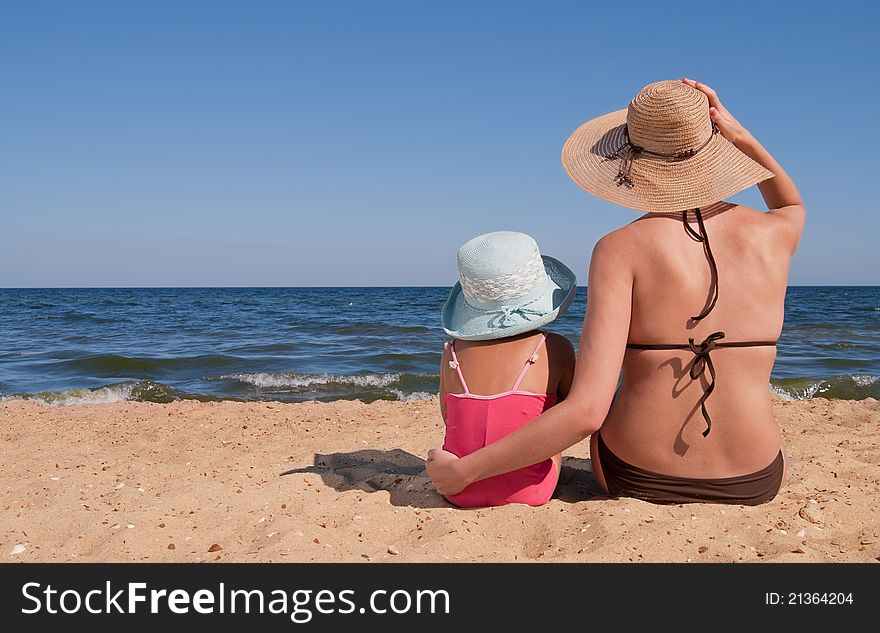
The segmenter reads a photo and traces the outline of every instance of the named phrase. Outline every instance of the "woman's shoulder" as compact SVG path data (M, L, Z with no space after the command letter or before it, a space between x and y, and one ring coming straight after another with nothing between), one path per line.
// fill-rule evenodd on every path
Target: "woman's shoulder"
M680 227L680 217L676 218L665 215L646 214L639 218L607 233L598 240L594 246L592 256L599 256L605 259L612 259L625 257L631 252L641 252L645 247L657 242L657 236L665 230L673 229L677 223ZM671 222L674 218L678 222Z
M795 251L803 228L805 215L802 206L789 207L767 211L758 210L742 205L731 205L733 213L729 214L732 224L744 240L749 242L753 247L770 249L789 256Z

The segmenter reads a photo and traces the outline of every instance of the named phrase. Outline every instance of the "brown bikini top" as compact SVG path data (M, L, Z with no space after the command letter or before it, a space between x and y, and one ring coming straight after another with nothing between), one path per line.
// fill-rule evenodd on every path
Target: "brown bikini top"
M722 330L708 335L701 343L697 344L693 338L689 338L687 344L646 344L628 343L627 348L641 350L689 350L695 355L688 371L692 381L700 380L708 369L709 378L699 401L702 414L708 426L702 434L705 438L711 432L711 420L705 404L715 388L716 373L710 353L717 348L776 346L778 341L719 342L726 337ZM688 221L687 211L683 211L683 222L686 231L691 238L703 244L704 252L709 264L711 276L711 299L705 308L698 315L691 317L691 321L698 322L707 316L716 305L718 297L718 274L716 261L712 253L701 211L698 207L695 211L698 228L696 232Z

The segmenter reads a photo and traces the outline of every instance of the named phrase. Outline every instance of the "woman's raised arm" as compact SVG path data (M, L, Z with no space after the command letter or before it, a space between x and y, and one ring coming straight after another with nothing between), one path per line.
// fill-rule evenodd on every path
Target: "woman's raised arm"
M774 174L774 177L760 182L758 186L766 205L773 216L778 217L787 224L792 242L792 253L796 248L805 223L806 212L799 192L794 182L781 166L761 144L729 111L721 102L715 90L703 83L685 78L683 82L703 92L708 97L710 117L715 122L723 136L747 156Z
M633 278L632 273L619 256L623 246L618 235L612 233L601 239L593 250L588 281L588 300L572 388L567 398L521 429L461 459L441 448L428 451L427 471L438 491L445 495L456 494L473 482L540 462L561 452L587 437L601 426L611 405L619 377L629 330Z

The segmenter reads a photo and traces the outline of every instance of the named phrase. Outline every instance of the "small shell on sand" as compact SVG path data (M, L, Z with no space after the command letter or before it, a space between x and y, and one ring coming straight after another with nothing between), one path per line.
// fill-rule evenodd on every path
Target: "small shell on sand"
M822 523L824 518L821 510L820 510L816 501L811 499L800 509L799 514L800 517L814 524L818 524Z
M10 552L10 555L17 555L22 553L26 550L26 546L22 544L16 544L12 549Z
M208 548L208 552L215 552L219 551L223 549L219 544L215 543Z

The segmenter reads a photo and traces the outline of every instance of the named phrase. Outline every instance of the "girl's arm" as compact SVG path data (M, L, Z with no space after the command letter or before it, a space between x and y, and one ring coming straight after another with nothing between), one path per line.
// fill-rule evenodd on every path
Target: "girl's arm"
M598 430L607 415L617 384L629 331L633 278L631 270L618 254L623 246L614 232L598 242L591 258L588 286L588 302L571 391L565 400L547 411L534 421L502 439L462 458L440 449L433 449L428 453L427 470L437 489L442 495L456 494L472 482L540 462L558 454Z

